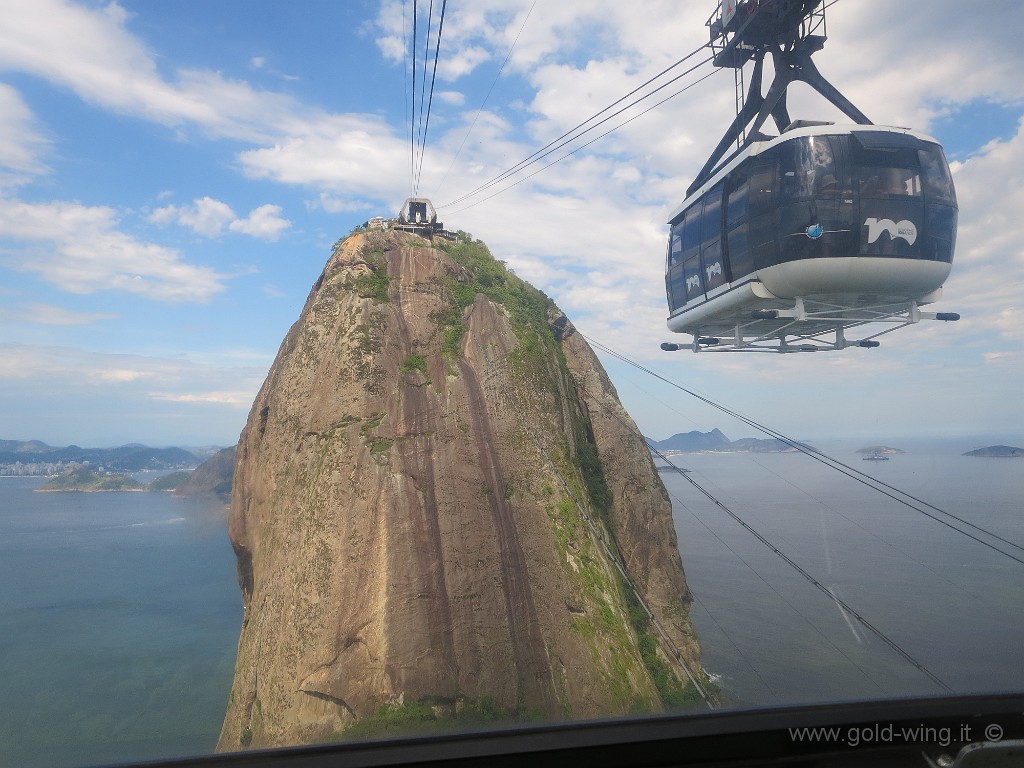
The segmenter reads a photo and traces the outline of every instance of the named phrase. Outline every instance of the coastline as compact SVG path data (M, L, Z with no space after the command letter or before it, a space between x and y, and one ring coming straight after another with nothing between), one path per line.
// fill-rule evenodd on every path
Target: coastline
M128 492L151 492L143 486L139 488L35 488L32 492L41 493L105 493Z

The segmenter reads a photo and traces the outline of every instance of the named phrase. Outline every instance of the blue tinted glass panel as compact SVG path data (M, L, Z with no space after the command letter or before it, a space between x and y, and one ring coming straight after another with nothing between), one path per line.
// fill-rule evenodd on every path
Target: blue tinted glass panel
M837 176L832 148L829 137L805 137L788 142L778 148L779 170L779 200L790 201L808 199L814 197L839 195L844 190Z
M683 223L681 222L671 228L669 244L668 263L670 265L677 263L681 261L682 247L682 237Z
M704 199L704 206L701 221L701 240L706 241L721 238L721 207L723 188L720 184L707 193Z
M922 192L920 160L917 149L867 150L861 149L855 153L856 174L859 186L859 191L862 197L880 199L914 197L920 197Z
M684 278L684 268L682 263L677 263L669 269L666 279L667 289L669 296L669 303L670 311L682 306L686 303L686 294Z
M746 220L749 197L749 180L743 171L733 173L728 180L727 191L727 200L726 223L727 228L733 227Z
M721 239L716 239L703 244L701 257L705 291L710 291L726 283L726 270L722 254Z
M956 238L957 212L955 208L947 206L929 205L926 209L925 239L922 248L921 258L950 263L952 262Z
M686 260L694 257L698 254L700 241L700 215L701 205L698 200L698 203L690 207L686 212L684 219L684 226L682 238L682 251L681 260Z
M749 215L754 216L760 213L767 213L771 208L773 189L776 179L776 171L773 159L770 157L758 160L752 170L749 185Z
M828 137L808 137L801 145L803 150L802 161L806 177L805 186L811 197L836 196L843 191L838 179L831 144Z
M734 282L753 271L753 262L749 238L748 225L744 223L731 230L728 235L727 248L729 272L729 279Z
M926 197L928 201L956 205L955 192L950 172L941 148L937 145L927 144L926 148L918 151Z
M852 160L852 152L849 136L830 136L828 138L832 153L837 184L836 190L837 196L846 199L853 198L854 190L851 173L853 165ZM831 195L824 180L822 187L822 195Z
M750 224L750 240L753 257L754 269L760 269L778 263L774 223L771 215L761 215L752 218Z
M684 262L684 273L683 277L685 284L685 292L687 301L691 301L699 298L703 298L704 294L704 286L703 277L701 273L701 265L699 256L695 256Z
M800 141L791 141L777 147L774 151L778 164L778 185L777 200L788 201L807 196L807 192L804 188L806 179L804 170L801 165L799 147Z

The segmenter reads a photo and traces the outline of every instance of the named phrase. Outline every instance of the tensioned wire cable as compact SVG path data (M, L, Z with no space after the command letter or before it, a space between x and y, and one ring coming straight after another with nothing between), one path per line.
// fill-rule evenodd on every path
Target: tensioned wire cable
M457 204L489 188L539 161L568 144L574 141L650 97L689 74L697 68L711 61L711 56L704 60L601 120L585 130L580 130L585 126L707 48L710 44L704 44L603 109L591 116L507 170L476 188L438 207L445 207Z
M432 101L437 71L440 47L445 15L447 0L443 0L439 20L430 89L420 147L420 158L414 186L414 194L418 194L419 187L422 171L423 162L432 106Z
M695 67L665 83L587 129L580 131L583 127L685 62L703 50L711 47L710 41L699 47L611 104L593 115L507 170L476 188L453 200L438 206L444 208L460 203L467 199L488 189L581 137L618 115L643 101L695 69ZM591 141L545 166L541 170L548 168L592 143ZM752 14L734 34L739 38L754 18ZM820 10L822 11L840 1L832 0ZM479 203L474 203L453 213L459 213ZM502 189L502 193L521 182L517 182ZM685 88L668 98L673 98L688 89ZM636 118L631 118L615 128L621 127ZM670 99L665 99L654 106L658 106ZM612 131L608 131L597 138L602 138ZM702 64L711 61L713 57L709 57ZM491 195L483 200L490 199L496 195ZM520 180L533 177L535 173ZM649 109L640 114L645 114Z
M486 197L464 206L451 213L456 214L472 208L513 188L582 150L613 132L644 115L661 105L711 77L721 70L715 69L671 95L626 120L582 145L574 149L530 174L521 178ZM699 64L688 71L696 69L701 65ZM706 63L709 59L700 64Z
M684 471L675 465L662 453L652 446L651 451L670 466L699 492L732 518L746 530L841 608L854 618L906 661L916 668L944 691L953 692L950 687L861 614L845 601L837 596L816 578L783 552L749 524L699 484Z
M884 693L881 686L868 672L831 640L801 611L791 602L745 559L723 539L698 515L685 504L681 499L666 488L670 496L716 539L726 549L761 581L784 603L798 615L834 649L861 673L867 680ZM701 606L718 628L729 640L737 652L751 668L762 684L778 699L778 696L761 674L753 663L743 652L697 595L692 593L694 598ZM674 471L686 472L672 464Z
M750 457L752 462L766 472L816 503L823 509L862 531L900 556L929 572L937 579L959 590L973 599L980 600L981 596L977 594L967 585L951 580L947 575L915 557L880 534L875 530L843 512L760 461L753 452ZM660 403L662 407L682 415L672 404L665 402L649 391L646 391L634 380L633 385L639 388L649 398Z
M633 367L664 382L770 436L780 440L791 447L921 514L1023 565L1024 560L994 545L911 503L908 499L952 519L1016 549L1024 551L1023 547L984 528L937 507L911 494L870 476L812 447L795 440L754 420L726 407L643 366L613 349L581 333L592 346Z
M417 0L413 0L412 29L412 51L410 68L412 72L412 85L410 99L411 108L410 123L410 189L414 188L415 182L416 156L416 66L417 23L418 12ZM404 31L404 14L405 4L403 4L403 33Z
M662 71L614 102L579 124L523 160L515 166L477 188L457 199L437 207L445 207L456 204L469 197L482 191L499 182L557 150L611 119L622 112L627 110L666 87L672 83L677 81L697 67L693 67L686 72L672 79L653 91L641 97L612 115L609 116L595 125L576 135L572 136L577 131L598 117L627 99L666 74L698 54L703 50L711 47L710 42L704 44L671 65ZM755 16L750 16L734 34L740 37L753 20ZM558 162L574 153L584 147L580 147L554 162ZM673 98L688 89L684 88L669 98ZM702 64L711 61L713 57L711 57L700 63ZM668 99L664 99L655 106L665 103ZM631 119L621 124L624 125L633 120ZM601 138L611 132L610 131L597 138ZM583 146L589 146L594 141L592 141ZM552 163L544 168L550 167L556 163ZM832 5L839 0L832 0ZM640 114L645 114L649 109ZM707 77L697 81L699 82Z
M422 146L423 121L424 117L424 102L426 95L426 84L427 62L429 54L429 43L430 31L432 24L433 0L430 0L428 8L427 25L423 50L423 62L421 70L420 92L419 99L419 121L417 127L417 142Z
M620 414L604 405L603 409L610 416L618 421L647 445L652 453L663 461L718 508L723 511L826 596L835 604L855 619L907 662L917 669L941 689L947 692L953 692L950 687L881 630L870 622L861 614L822 583L691 477L689 473L676 465L658 449L650 444L639 431L635 424L629 422ZM580 336L593 346L604 351L603 347L580 332ZM870 676L854 662L855 666L870 680ZM590 400L603 406L600 400L591 396Z
M887 539L868 526L862 525L860 521L844 513L775 470L758 460L757 454L751 454L751 460L764 471L772 475L779 481L784 483L818 504L824 509L867 534L899 555L931 573L936 579L956 588L974 599L982 599L969 586L950 579L947 575L915 557L905 550ZM663 400L653 393L647 390L636 380L631 380L633 385L642 391L645 397L657 402L664 408L672 411L686 419L685 415L670 403Z
M511 56L514 49L538 1L534 0L510 47L489 88L475 114L472 123L463 138L447 170L437 186L442 187L452 168L460 155L479 118L481 113Z

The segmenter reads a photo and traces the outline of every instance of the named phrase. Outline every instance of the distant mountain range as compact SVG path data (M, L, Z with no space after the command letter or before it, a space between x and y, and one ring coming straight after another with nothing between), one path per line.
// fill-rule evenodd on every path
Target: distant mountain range
M780 439L743 438L733 441L726 437L719 429L715 428L710 432L693 431L674 435L664 440L658 441L644 437L648 445L660 451L673 451L685 453L713 452L742 452L761 453L790 452L798 450Z
M82 448L78 446L55 447L39 441L0 440L0 474L53 474L73 464L87 464L93 468L101 467L110 472L134 472L144 470L190 469L200 464L201 459L189 451L179 448L154 448L138 444L132 444L111 448Z

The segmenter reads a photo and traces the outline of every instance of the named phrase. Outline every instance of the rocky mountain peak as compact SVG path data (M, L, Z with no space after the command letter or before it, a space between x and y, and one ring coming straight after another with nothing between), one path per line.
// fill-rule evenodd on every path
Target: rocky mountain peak
M232 693L219 748L293 744L341 736L354 726L415 705L454 723L467 712L498 718L582 718L660 710L695 698L684 667L701 676L668 498L642 439L593 352L551 300L497 263L480 241L433 244L412 234L375 232L352 235L337 246L279 351L238 442L229 526L245 608Z

